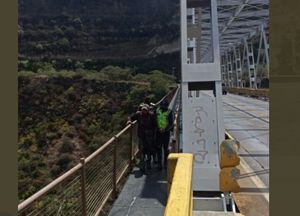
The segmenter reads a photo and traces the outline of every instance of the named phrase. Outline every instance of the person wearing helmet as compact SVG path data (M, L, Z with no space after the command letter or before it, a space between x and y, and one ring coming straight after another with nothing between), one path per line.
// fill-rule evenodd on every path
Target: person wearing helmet
M170 133L173 129L174 125L173 124L173 114L172 110L169 109L168 106L169 105L167 101L162 101L158 108L157 108L155 113L156 117L157 127L156 139L156 143L158 159L158 169L161 170L162 168L162 154L164 159L163 161L164 167L167 167L167 158L169 153L169 149Z
M151 102L151 100L150 96L147 96L144 98L144 102L139 105L138 111L141 111L141 109L145 103L146 104L149 106L151 112L152 110L152 113L155 107L155 104Z
M151 155L153 154L155 146L155 136L156 124L155 117L154 113L150 111L150 109L149 105L145 104L141 107L141 111L137 111L137 112L128 117L128 121L127 124L132 122L133 121L137 120L138 126L138 130L139 146L140 158L140 162L139 166L141 171L144 173L147 167L147 169L151 169Z
M145 104L149 106L149 110L152 112L154 112L156 105L156 104L151 102L151 97L148 95L146 95L143 102L139 105L138 110L139 111L141 111L141 109ZM155 150L151 156L151 161L155 162L154 163L154 164L158 164L157 163L158 160L157 155Z

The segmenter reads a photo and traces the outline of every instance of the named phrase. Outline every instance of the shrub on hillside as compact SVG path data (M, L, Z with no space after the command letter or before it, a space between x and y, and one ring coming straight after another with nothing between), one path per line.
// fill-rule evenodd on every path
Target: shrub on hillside
M62 144L60 150L60 152L64 153L68 153L72 152L74 148L74 144L72 142L71 138L67 136L63 136L62 139Z
M131 80L132 78L132 73L131 69L127 68L124 69L119 67L113 66L109 66L105 67L99 72L105 74L110 78L108 79L115 80Z

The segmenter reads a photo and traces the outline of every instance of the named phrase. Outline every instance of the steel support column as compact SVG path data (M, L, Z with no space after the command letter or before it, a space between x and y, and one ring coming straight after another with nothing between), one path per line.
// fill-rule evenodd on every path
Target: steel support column
M227 51L228 61L228 66L229 82L229 86L232 87L233 87L233 77L232 62L232 58L230 50L228 53Z
M238 86L237 74L236 67L236 62L234 52L234 48L232 48L230 52L231 52L232 66L233 82L233 86L236 87Z
M264 55L266 60L267 68L267 77L269 77L269 67L270 63L269 62L269 44L267 38L266 33L264 29L264 25L263 24L261 28L262 34L262 36L264 44Z
M236 68L234 69L236 69L237 83L237 87L243 87L242 82L242 75L241 58L240 49L238 47L234 47L233 50L235 61Z
M229 68L228 64L229 65L228 53L226 51L225 56L225 61L226 65L225 63L226 66L225 70L226 68L227 82L227 87L230 87L230 79Z
M219 191L219 176L220 170L219 151L220 145L224 138L224 128L222 104L222 82L220 58L217 0L206 1L210 4L199 1L181 0L181 51L182 79L181 88L182 92L181 96L182 100L182 126L183 152L194 154L193 191ZM203 11L209 11L211 15L211 51L212 57L209 62L202 63L203 61L197 53L197 61L188 63L188 53L187 38L196 37L197 45L204 41L201 31L197 31L197 35L191 36L195 33L188 31L187 11L193 8L199 8ZM202 15L199 15L198 20L202 20ZM201 24L198 25L201 29Z
M224 56L221 56L221 69L222 81L226 87L226 77L225 70L226 66L225 68L225 63Z
M244 39L244 43L246 50L246 54L247 66L249 77L249 84L250 88L257 88L256 75L255 63L254 62L253 46L252 41L248 42L247 39Z
M267 75L265 76L269 77L269 46L266 35L264 28L264 26L263 24L260 28L260 35L259 46L258 50L256 66L257 70L259 69L260 65L262 65L262 67L265 63L266 61ZM261 52L263 50L263 58L261 62ZM265 48L262 49L262 47L263 47Z

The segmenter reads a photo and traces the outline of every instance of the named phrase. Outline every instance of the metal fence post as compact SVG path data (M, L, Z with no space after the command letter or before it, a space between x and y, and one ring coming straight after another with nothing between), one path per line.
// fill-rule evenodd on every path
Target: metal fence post
M181 152L180 151L180 120L179 122L180 118L179 120L180 116L179 114L180 112L180 105L179 105L177 113L176 124L176 133L175 131L176 135L176 143L177 153Z
M86 201L86 180L85 163L85 158L81 158L80 161L81 165L82 163L81 174L81 193L82 209L82 214L83 216L87 216Z
M132 156L133 152L132 154L133 150L133 125L134 124L130 123L131 124L130 131L130 142L129 146L130 144L129 149L129 169L131 173L132 167Z
M116 147L117 147L116 144L117 137L115 135L115 139L113 143L113 180L112 178L113 182L113 198L116 198L117 194L117 184L116 163L117 152L115 151L117 150Z

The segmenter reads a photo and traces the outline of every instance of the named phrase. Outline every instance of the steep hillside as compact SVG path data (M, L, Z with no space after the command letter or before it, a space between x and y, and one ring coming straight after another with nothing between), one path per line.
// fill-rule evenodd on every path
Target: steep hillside
M19 131L18 150L19 172L19 196L20 200L29 196L76 163L80 157L88 154L103 143L117 131L124 126L125 116L134 111L147 92L154 95L154 101L163 96L174 81L173 77L165 74L178 75L180 70L179 45L179 0L19 0L18 32L19 36ZM113 67L108 65L120 66Z
M160 47L159 52L172 52L179 48L178 37L179 39L179 0L173 0L78 0L19 0L19 57L41 58L45 57L85 59L85 58L98 59L132 58L143 57L149 57L156 53L156 48ZM167 44L170 44L167 49L162 48Z
M21 200L28 197L79 161L80 157L86 156L106 142L115 133L125 126L126 116L136 110L138 104L142 101L145 94L155 94L154 101L166 93L173 82L173 78L158 71L153 71L147 75L143 74L132 76L132 69L124 69L116 67L106 67L99 72L87 71L76 72L72 71L43 71L38 73L24 72L19 72L19 134L18 147L19 181L19 199Z

